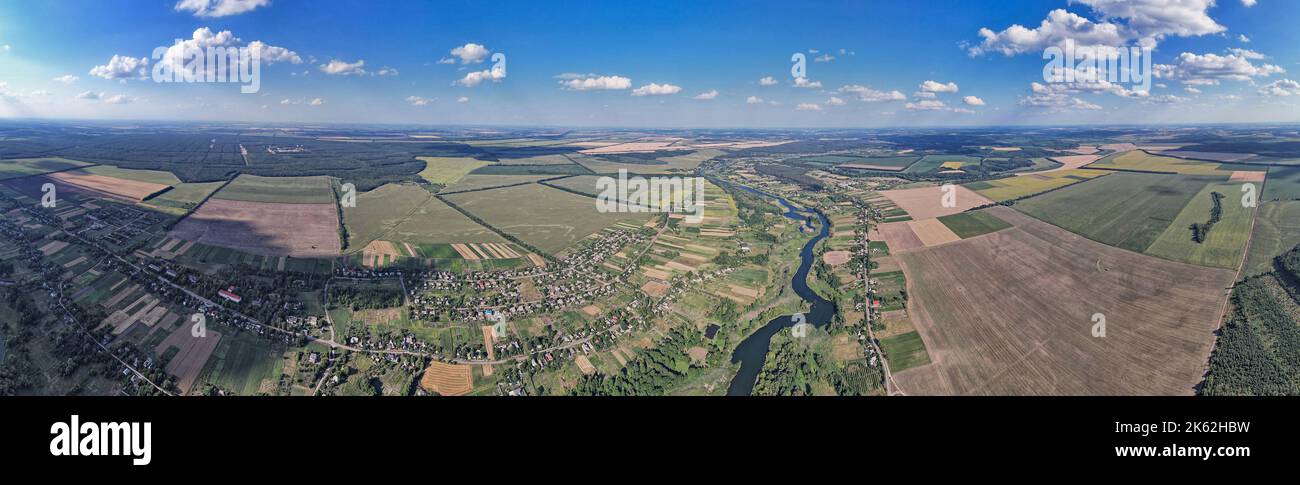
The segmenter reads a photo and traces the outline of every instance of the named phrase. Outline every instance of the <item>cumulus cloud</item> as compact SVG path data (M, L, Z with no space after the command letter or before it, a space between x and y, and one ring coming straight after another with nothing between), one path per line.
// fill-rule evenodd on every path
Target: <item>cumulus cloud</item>
M1072 0L1089 7L1098 20L1095 21L1064 9L1054 9L1033 29L1015 23L999 32L985 27L979 30L980 43L966 48L970 55L977 56L992 52L1010 56L1018 54L1040 52L1049 46L1061 46L1069 39L1082 46L1119 46L1134 42L1153 48L1163 39L1170 36L1190 37L1224 32L1226 28L1209 16L1208 10L1215 5L1215 0Z
M332 59L328 63L319 65L319 70L330 75L362 75L366 74L364 67L365 61L361 60L351 63L342 60Z
M816 88L821 88L823 84L819 81L810 81L804 77L799 77L794 79L794 86L801 88L807 88L811 89Z
M918 111L945 111L949 109L947 105L944 102L936 100L921 100L921 101L905 103L904 107L909 110Z
M820 105L813 103L799 103L795 108L796 110L803 111L820 111L823 109Z
M814 62L831 62L837 58L829 54L824 54L814 58Z
M861 101L869 102L901 101L907 99L905 94L896 90L887 92L860 85L846 85L839 88L839 92L854 95Z
M466 103L470 101L470 97L462 96L457 99L458 104L459 103Z
M500 82L501 80L506 78L506 70L504 65L498 64L487 70L476 71L467 73L463 78L454 82L453 84L465 87L473 87L478 85L484 81Z
M931 80L926 80L918 86L922 92L937 93L955 93L959 91L958 85L954 82L942 83Z
M1250 43L1251 39L1247 36L1245 34L1241 34L1238 36L1238 40L1243 43Z
M1048 109L1052 111L1091 110L1098 110L1103 109L1098 105L1084 100L1073 95L1078 91L1072 90L1069 86L1062 84L1043 84L1035 82L1031 84L1031 94L1021 97L1019 105L1027 107Z
M1300 82L1289 79L1281 79L1263 87L1257 92L1262 96L1276 96L1281 97L1294 96L1300 96Z
M261 41L252 41L247 46L250 50L257 53L261 62L272 64L280 62L288 62L294 64L303 64L302 58L295 52L286 48L268 45ZM229 34L229 31L224 32Z
M174 7L176 11L188 11L198 17L223 17L245 13L270 4L270 0L180 0Z
M114 55L107 64L93 67L89 72L90 75L110 80L117 79L141 78L145 77L147 67L149 62L147 58L134 58L127 56Z
M324 104L324 100L321 98L313 98L308 104L311 106L320 106Z
M829 106L837 106L844 105L845 101L838 97L832 96L827 100L826 104Z
M449 58L440 58L437 62L437 64L444 65L450 64L454 64L456 62L455 59Z
M775 85L779 83L776 79L771 76L765 76L758 81L761 86L770 86Z
M208 48L237 48L246 45L229 30L215 32L206 27L195 29L189 39L181 40L168 47L162 54L159 65L170 66L173 71L182 72L185 68L187 50L192 54L196 51L205 56ZM261 41L252 41L245 46L259 56L260 62L268 65L283 62L294 64L302 64L304 60L295 52L286 48L269 45ZM207 75L216 75L216 66L212 65L198 64L193 67L208 69Z
M1252 7L1257 4L1257 0L1241 0L1241 2L1246 8Z
M76 96L77 99L92 101L98 101L107 104L126 104L135 100L136 98L122 94L113 95L109 95L103 92L85 91Z
M710 90L697 95L692 99L701 100L713 100L718 96L719 92L716 90Z
M981 98L974 96L964 96L963 101L966 105L973 106L984 106L985 102Z
M576 75L568 74L563 74L557 77L561 79L560 84L565 90L580 91L605 90L619 90L628 89L632 86L630 78L619 76Z
M746 103L749 104L761 104L765 102L762 98L755 96L750 96L746 98Z
M397 76L400 74L398 69L385 66L380 69L372 74L379 76Z
M80 79L78 76L67 74L68 75L59 76L52 79L53 81L58 82L65 84L70 84Z
M631 96L648 96L671 95L675 94L681 91L681 87L675 85L650 83L637 88L631 92Z
M1259 77L1265 77L1286 72L1282 67L1263 63L1256 65L1250 61L1264 57L1252 51L1234 49L1235 53L1224 55L1209 53L1200 55L1187 52L1182 53L1170 64L1158 64L1153 67L1153 74L1158 78L1174 80L1193 85L1217 85L1224 80L1244 81Z
M432 103L434 101L431 99L418 96L407 96L406 101L412 106L426 106Z
M451 55L460 59L461 64L482 63L489 53L489 51L484 45L473 43L467 43L467 44L453 48L450 52Z

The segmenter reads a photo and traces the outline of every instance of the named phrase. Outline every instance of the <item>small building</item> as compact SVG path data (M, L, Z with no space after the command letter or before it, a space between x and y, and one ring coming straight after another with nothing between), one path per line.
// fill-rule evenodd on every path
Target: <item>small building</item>
M242 297L228 290L223 289L218 291L218 295L223 298L227 300L235 303L239 303L242 301Z

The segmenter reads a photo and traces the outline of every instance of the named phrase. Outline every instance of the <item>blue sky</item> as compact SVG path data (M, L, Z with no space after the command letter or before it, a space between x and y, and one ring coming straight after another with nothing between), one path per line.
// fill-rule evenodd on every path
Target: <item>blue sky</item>
M157 0L118 2L68 0L57 2L16 1L0 4L0 117L191 120L677 127L846 127L942 125L1300 121L1300 35L1300 2L1277 0L1099 0L784 2L541 2L367 2L266 0ZM1067 39L1104 45L1152 45L1159 75L1148 93L1126 87L1049 84L1044 81L1042 51ZM197 35L209 42L236 47L258 42L265 48L259 92L243 95L235 83L156 83L147 76L153 50ZM807 57L804 87L794 86L790 57L798 51ZM505 70L494 72L494 53L505 54ZM470 87L463 79L472 72L486 79ZM147 61L139 66L110 62L115 58Z

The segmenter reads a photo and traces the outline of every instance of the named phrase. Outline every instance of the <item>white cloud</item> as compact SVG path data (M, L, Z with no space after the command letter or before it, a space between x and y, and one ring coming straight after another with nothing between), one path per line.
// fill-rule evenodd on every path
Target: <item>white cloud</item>
M1245 34L1241 34L1238 36L1238 40L1243 43L1250 43L1251 39L1247 36Z
M819 81L809 81L804 77L799 77L794 79L794 86L801 88L807 88L811 89L816 88L821 88L823 84Z
M671 95L675 94L681 91L681 87L675 85L650 83L637 88L631 92L631 96L648 96Z
M500 82L501 80L506 78L506 71L504 65L498 64L487 70L476 71L467 73L463 78L454 82L453 84L465 87L473 87L478 85L484 81Z
M364 67L365 61L361 60L351 63L336 59L332 59L329 63L320 65L319 70L327 74L334 75L362 75L366 74Z
M832 96L827 100L826 104L829 106L837 106L844 105L845 101L838 97Z
M698 94L692 99L701 100L713 100L718 96L719 92L716 90L711 90Z
M770 86L778 84L777 80L771 76L767 76L762 78L758 81L761 86Z
M412 106L426 106L433 102L433 99L430 99L418 96L407 96L406 101Z
M1282 67L1266 64L1255 65L1250 60L1263 57L1254 52L1237 49L1240 53L1221 55L1210 53L1200 55L1184 52L1175 59L1173 64L1156 64L1153 69L1154 77L1181 81L1185 84L1200 85L1217 85L1223 80L1245 81L1257 77L1263 77L1286 72Z
M1246 8L1252 7L1257 4L1257 0L1241 0L1241 2Z
M948 107L944 102L936 100L923 100L915 102L909 102L904 105L906 109L917 111L945 111L950 109Z
M462 96L457 99L458 104L459 103L466 103L470 101L470 97Z
M437 62L437 64L444 65L449 64L453 64L456 62L455 59L449 58L440 58Z
M1229 48L1228 51L1239 57L1252 60L1261 60L1266 58L1267 56L1252 50L1240 48Z
M915 98L926 99L934 99L938 96L932 92L920 91L916 92L911 95Z
M312 106L320 106L324 104L324 100L321 98L315 98L308 103L308 104Z
M290 99L286 98L286 99L281 100L279 104L283 105L287 105L294 104Z
M966 105L973 106L984 106L985 102L981 98L974 96L964 96L963 101Z
M0 46L0 47L3 51L7 53L10 52L11 48L12 47L8 44L4 44L6 45Z
M630 78L619 76L604 76L588 75L584 77L575 77L565 79L562 73L560 83L565 89L575 91L608 90L617 90L628 89L632 86Z
M1201 90L1191 86L1185 86L1184 91L1190 94L1201 94L1202 92Z
M955 93L959 91L959 87L955 82L941 83L931 80L927 80L922 83L919 86L922 92L939 93Z
M372 74L379 76L399 76L399 70L395 68L388 67L384 67Z
M1040 52L1048 46L1061 46L1068 38L1080 46L1120 46L1133 42L1153 48L1163 39L1170 36L1198 36L1223 32L1227 29L1209 16L1208 10L1215 5L1215 0L1071 0L1089 7L1099 20L1095 21L1063 9L1054 9L1033 29L1017 24L997 32L987 28L979 29L980 44L966 48L972 57L992 52L1010 55Z
M174 7L176 11L189 11L198 17L221 17L245 13L270 4L270 0L180 0Z
M1300 82L1288 79L1281 79L1263 87L1257 92L1262 96L1277 96L1281 97L1292 96L1300 96Z
M146 69L148 65L148 58L140 58L138 59L127 56L114 55L107 64L93 67L88 74L105 79L117 79L140 78L145 77Z
M812 103L799 103L795 109L801 111L820 111L823 109L820 105Z
M69 74L53 78L52 80L65 84L70 84L80 79L78 76Z
M854 94L860 101L867 102L901 101L907 99L905 94L896 90L887 92L860 85L846 85L838 89L840 93Z
M250 50L257 53L262 63L273 64L279 62L288 62L294 64L303 64L302 58L295 52L286 48L268 45L261 41L252 41L247 46Z
M106 97L101 97L102 102L106 104L127 104L133 102L136 98L122 94Z
M765 102L763 99L756 96L749 96L746 100L747 105L748 104L761 104Z
M837 58L829 54L825 54L814 58L814 62L831 62Z
M480 63L487 57L489 51L484 45L473 43L469 43L451 49L450 54L460 59L461 64Z
M1047 85L1035 82L1031 86L1031 94L1021 97L1019 104L1026 107L1043 108L1053 111L1086 110L1101 110L1101 106L1095 104L1073 96L1077 91L1064 84L1053 84Z

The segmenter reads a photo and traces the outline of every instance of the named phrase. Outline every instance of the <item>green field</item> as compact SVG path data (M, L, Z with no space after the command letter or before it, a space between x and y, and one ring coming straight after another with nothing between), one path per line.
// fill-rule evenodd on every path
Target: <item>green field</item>
M1243 271L1243 276L1265 273L1274 270L1273 263L1274 258L1300 244L1300 201L1274 201L1261 203L1257 212L1254 231L1248 252L1246 264Z
M1010 224L990 214L983 212L965 212L937 218L958 236L963 239L994 232L1011 227Z
M909 166L922 158L921 156L908 156L874 157L847 155L818 155L820 156L802 157L790 161L796 163L808 163L822 165L831 165L850 164L867 165L896 168L900 170Z
M215 195L214 198L238 201L275 203L329 204L335 203L334 194L329 177L323 176L297 177L264 177L248 175L241 175Z
M1145 252L1162 258L1205 266L1235 269L1241 261L1242 254L1250 234L1254 209L1243 207L1238 196L1239 183L1209 183L1187 204L1165 231ZM1189 225L1207 222L1212 206L1211 192L1217 192L1225 196L1221 202L1221 220L1214 224L1205 240L1199 244L1192 240Z
M891 371L896 373L911 368L927 364L931 362L922 340L916 331L906 333L881 339L880 344L889 361Z
M416 157L426 163L426 168L418 175L432 183L442 185L449 185L458 181L473 170L489 164L488 162L472 158L458 157Z
M150 170L143 170L125 169L114 166L104 165L98 165L81 170L93 174L135 181L165 185L175 185L181 183L180 179L170 172Z
M255 395L259 393L263 379L271 379L273 384L276 380L282 363L280 352L256 335L227 330L222 332L222 338L207 363L201 381L212 384L240 395Z
M1292 166L1272 166L1269 170L1260 201L1293 200L1300 200L1300 167Z
M1188 175L1221 175L1226 177L1234 170L1252 169L1248 166L1230 165L1222 168L1220 163L1188 160L1170 157L1154 155L1139 150L1135 150L1105 157L1086 166L1086 168L1167 173L1174 173ZM1260 166L1257 170L1264 170Z
M182 183L175 185L170 189L157 196L145 201L146 205L187 210L195 208L214 191L221 187L222 182L213 182L209 183Z
M446 195L446 199L480 218L496 228L546 252L555 253L602 229L623 221L638 225L652 215L644 213L598 213L595 199L536 184L519 186L459 194Z
M503 242L501 238L490 230L474 222L445 204L423 188L413 184L387 184L374 190L359 194L356 207L344 207L344 223L347 228L350 251L359 251L372 241L381 240L419 244L484 242Z
M12 159L0 160L0 180L41 174L89 165L88 163L56 157L46 157L42 158Z
M459 181L443 189L440 193L451 193L465 191L478 190L525 183L535 182L542 179L557 177L557 175L510 175L470 174Z
M629 173L650 174L660 174L674 172L688 172L694 170L703 162L723 154L720 150L709 149L678 155L628 154L587 155L580 158L574 155L573 159L593 172L601 174L615 174L621 169L626 169Z
M1027 214L1102 243L1138 252L1145 252L1166 230L1182 210L1208 183L1222 181L1222 177L1202 177L1133 173L1116 173L1018 202L1014 207Z

